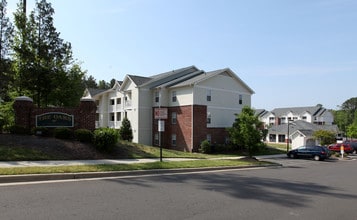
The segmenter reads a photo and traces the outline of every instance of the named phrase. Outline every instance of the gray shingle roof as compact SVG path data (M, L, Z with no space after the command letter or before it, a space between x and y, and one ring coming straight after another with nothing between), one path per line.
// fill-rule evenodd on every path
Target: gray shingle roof
M91 88L87 88L90 95L92 97L96 95L106 91L106 89L101 89Z
M318 105L317 106L299 107L278 108L275 108L275 109L271 111L276 117L281 117L279 116L285 115L290 112L294 113L292 114L300 115L305 114L303 113L308 112L313 116L315 116L322 112L323 112L324 108L322 106Z
M151 78L147 77L140 76L134 75L128 75L131 80L138 86L139 86L151 80Z
M331 131L337 133L339 133L339 129L338 129L337 125L318 125L301 120L297 120L297 121L290 122L289 129L289 133L291 134L298 130L303 133L306 134L311 134L316 131L319 130L326 130ZM269 134L286 134L287 132L288 124L282 124L280 125L274 125L269 128Z

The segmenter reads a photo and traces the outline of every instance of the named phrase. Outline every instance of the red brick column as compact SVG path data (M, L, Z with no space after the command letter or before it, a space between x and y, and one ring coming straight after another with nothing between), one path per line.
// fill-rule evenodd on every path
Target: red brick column
M80 102L80 103L77 114L73 117L75 117L75 123L78 127L76 128L82 128L90 130L95 130L96 110L96 104L94 100L92 99L82 98Z
M32 99L26 96L23 96L15 98L15 101L13 105L14 110L15 114L15 125L21 126L26 128L26 129L30 130L32 126L31 124L32 120L31 121L32 112L34 108L33 101Z

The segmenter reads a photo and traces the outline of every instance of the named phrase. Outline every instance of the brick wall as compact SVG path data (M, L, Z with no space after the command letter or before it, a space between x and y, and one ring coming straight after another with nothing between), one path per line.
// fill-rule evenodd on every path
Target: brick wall
M165 132L161 132L161 144L164 148L168 148L178 150L193 152L198 152L201 142L207 138L207 134L211 134L211 140L213 144L224 144L227 133L225 128L207 128L207 106L202 106L196 105L192 106L188 106L168 107L168 119L165 120ZM155 120L153 115L153 140L155 140L155 135L158 131L158 125L157 120ZM176 112L177 116L177 124L172 124L172 112ZM172 134L176 134L176 146L172 146Z
M79 106L76 108L65 108L61 107L57 108L53 107L49 108L50 107L44 108L39 108L34 105L32 99L25 97L16 98L13 106L15 114L15 125L22 126L30 130L36 126L36 115L40 115L45 113L54 112L59 112L68 114L74 116L74 125L73 129L77 129L82 128L91 130L95 130L96 110L96 106L95 102L91 99L82 99Z

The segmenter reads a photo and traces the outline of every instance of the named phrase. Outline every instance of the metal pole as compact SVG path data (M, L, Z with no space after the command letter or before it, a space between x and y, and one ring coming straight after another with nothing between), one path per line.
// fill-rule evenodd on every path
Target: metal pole
M287 125L288 126L287 129L287 153L289 150L289 141L290 143L289 134L289 119Z
M162 153L161 138L161 133L160 129L158 129L159 135L159 140L160 154L160 162L162 162ZM161 120L159 118L158 122L158 126L162 125L161 124Z

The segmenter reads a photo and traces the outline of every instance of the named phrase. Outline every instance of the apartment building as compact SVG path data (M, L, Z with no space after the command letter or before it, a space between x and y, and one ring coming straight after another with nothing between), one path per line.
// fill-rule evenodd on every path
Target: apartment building
M133 131L133 142L151 145L160 145L166 148L188 151L197 151L201 142L206 139L213 143L222 144L226 142L228 138L226 128L231 127L235 119L235 114L239 114L244 106L251 106L251 96L255 92L232 71L228 68L207 72L193 66L183 68L148 77L126 75L123 81L116 83L110 90L96 90L86 89L84 96L96 100L97 106L97 127L107 127L119 129L123 118L127 117L131 123Z
M287 124L289 120L290 121L302 120L313 124L320 125L332 125L334 118L332 113L321 105L315 105L317 106L298 107L276 108L271 111L267 111L262 109L256 110L256 114L258 115L260 120L265 124L265 128L273 125Z

